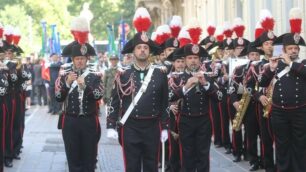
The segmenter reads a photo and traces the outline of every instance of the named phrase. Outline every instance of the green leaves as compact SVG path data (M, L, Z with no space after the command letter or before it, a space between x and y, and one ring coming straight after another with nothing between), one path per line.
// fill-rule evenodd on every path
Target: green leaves
M72 0L74 1L66 0L45 0L41 1L35 0L0 0L0 22L4 25L11 25L20 29L22 35L20 45L25 51L28 54L34 51L39 52L41 48L42 29L41 25L41 21L44 20L47 22L47 27L48 35L51 35L50 24L56 24L58 32L60 32L61 40L66 40L71 41L73 38L70 32L70 23L73 16L78 16L82 10L83 4L86 2L90 3L89 10L92 12L94 17L91 22L91 32L95 40L107 40L107 24L113 25L116 39L118 36L118 26L122 17L131 26L133 17L135 10L135 0Z

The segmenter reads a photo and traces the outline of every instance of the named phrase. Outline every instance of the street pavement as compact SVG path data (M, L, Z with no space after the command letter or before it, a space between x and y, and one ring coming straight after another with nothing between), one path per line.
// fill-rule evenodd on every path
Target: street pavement
M24 135L24 142L21 156L21 160L14 160L13 164L14 164L13 168L5 168L4 172L68 172L68 168L63 141L61 135L61 130L57 129L58 116L49 114L48 115L46 106L33 106L31 109L27 111L26 122L26 127ZM122 172L124 171L121 147L116 140L108 139L106 138L105 119L105 114L100 117L102 131L102 135L99 146L98 162L96 172ZM215 148L212 144L211 149L210 165L211 163L211 172L244 172L249 171L249 166L247 162L243 161L239 163L232 163L232 155L226 155L223 148ZM257 172L264 172L261 170Z

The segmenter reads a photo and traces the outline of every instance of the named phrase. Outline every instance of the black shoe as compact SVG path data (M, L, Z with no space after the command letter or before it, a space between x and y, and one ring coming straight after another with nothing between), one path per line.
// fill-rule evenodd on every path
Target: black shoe
M247 153L244 153L243 156L243 160L246 161L250 161L250 159Z
M18 155L14 155L13 159L20 160L22 158Z
M233 162L240 162L241 160L241 156L239 154L238 156L234 156L234 158Z
M13 164L11 159L5 159L4 162L5 167L9 167L9 168L13 167Z
M226 148L226 150L225 154L229 154L232 153L231 148Z
M269 172L275 172L277 171L273 168L268 168L264 171Z
M54 113L52 112L54 111L50 110L46 113Z
M250 169L248 170L251 171L255 171L259 170L259 164L257 163L253 163L255 164L252 164Z
M221 148L222 146L222 144L216 144L215 147L217 148Z

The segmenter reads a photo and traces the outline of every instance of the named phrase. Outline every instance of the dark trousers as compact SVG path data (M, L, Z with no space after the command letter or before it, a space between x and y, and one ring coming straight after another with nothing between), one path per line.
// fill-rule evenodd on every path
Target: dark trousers
M3 172L4 156L5 147L4 149L5 143L5 123L6 115L7 115L5 102L3 97L0 97L0 99L3 99L1 100L0 101L0 125L1 123L0 132L0 172Z
M169 168L164 171L171 172L180 172L181 168L180 154L179 139L180 138L175 139L173 135L176 134L178 134L177 117L180 115L178 114L175 115L171 110L170 113L170 130L171 130L168 141L170 143L169 146Z
M170 135L171 151L169 163L170 169L169 171L172 172L180 172L181 168L180 154L179 141L180 140L175 140L173 136L172 135L171 133Z
M232 133L232 141L233 155L237 156L241 156L242 152L243 152L242 139L242 131L237 131L233 130ZM230 100L230 96L228 94L227 99L227 108L229 116L231 123L231 125L235 117L236 111L232 104Z
M97 151L98 143L100 136L100 125L97 116L85 117L74 117L65 115L64 119L64 123L62 131L63 138L68 162L69 172L94 172L95 170Z
M230 138L229 125L230 121L229 120L229 116L227 108L227 102L226 91L225 88L222 92L224 96L223 96L222 100L219 104L220 113L221 121L221 130L222 142L225 148L231 148L231 142Z
M270 118L267 118L263 117L263 110L261 105L259 108L260 116L259 114L260 126L261 140L262 146L261 144L262 150L261 148L262 156L262 161L265 169L273 169L275 168L274 161L274 154L273 141L273 137L271 121L271 113L269 117Z
M23 134L25 126L25 92L23 91L17 93L16 106L17 107L16 110L15 116L13 120L13 151L14 155L18 155L20 152L22 146L23 140Z
M285 110L276 108L272 108L271 119L273 130L275 136L276 152L276 160L277 168L279 172L305 172L306 170L305 154L306 148L306 107L292 110Z
M219 110L220 110L219 106L219 102L214 100L210 100L210 106L213 119L212 118L213 122L213 128L214 140L214 144L216 145L220 145L224 144L222 142L222 136L221 132L222 132L221 124L221 120L220 116L221 114Z
M14 155L14 133L13 127L16 114L17 104L16 106L17 93L14 91L10 92L9 93L6 97L5 102L6 100L6 106L7 112L5 124L5 159L12 160Z
M211 138L212 134L211 121L208 114L204 116L194 117L187 117L182 115L179 120L179 131L182 153L182 167L184 172L208 172L210 169L209 150L210 152Z
M55 96L55 87L49 87L50 102L49 103L49 109L51 112L58 113L61 109L61 103L56 101Z
M247 138L245 138L247 143L246 149L248 156L249 154L249 159L251 164L257 163L259 161L258 150L258 144L257 140L260 136L259 121L259 115L257 109L258 111L258 103L254 102L251 100L246 111L244 119L245 129L247 133Z
M42 98L45 106L46 104L47 106L47 96L46 89L45 85L35 85L33 89L35 90L37 98L37 103L40 105L42 105Z
M158 172L158 162L160 142L160 125L158 119L137 119L129 118L125 124L125 125L121 127L121 142L124 156L125 172Z

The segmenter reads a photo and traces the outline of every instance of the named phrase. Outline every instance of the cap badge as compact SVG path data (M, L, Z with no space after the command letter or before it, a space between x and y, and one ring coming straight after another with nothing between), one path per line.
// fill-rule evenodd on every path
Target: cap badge
M299 44L300 39L300 35L297 33L295 33L293 37L295 44Z
M198 54L200 49L198 45L193 45L191 50L192 50L193 55L194 54Z
M232 39L230 37L229 39L228 37L227 42L228 45L232 43Z
M269 31L267 34L267 35L269 39L273 39L275 37L272 31Z
M178 40L176 39L174 39L173 44L174 47L178 47Z
M141 40L144 42L148 42L149 39L145 32L142 32L141 36Z
M87 46L84 44L82 45L80 50L82 55L84 56L87 52Z
M238 43L239 45L243 45L244 44L244 40L242 38L238 38Z
M215 37L214 36L210 36L209 40L212 42L216 41L215 40Z

